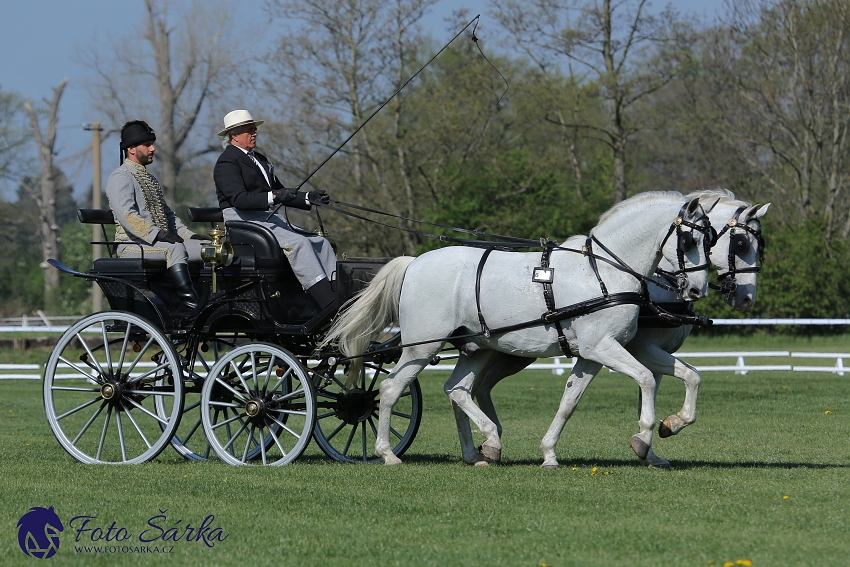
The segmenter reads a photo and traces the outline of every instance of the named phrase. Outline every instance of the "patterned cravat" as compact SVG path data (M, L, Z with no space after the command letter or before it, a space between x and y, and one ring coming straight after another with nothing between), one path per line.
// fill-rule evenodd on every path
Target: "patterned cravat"
M128 159L123 163L131 168L131 173L140 186L145 203L145 207L149 214L153 223L159 228L167 232L169 230L168 223L164 210L164 198L161 186L155 178L147 172L145 166L136 163Z
M268 174L266 170L258 160L255 155L254 151L252 149L246 153L260 169L264 177L269 185L271 186L271 182L270 182Z

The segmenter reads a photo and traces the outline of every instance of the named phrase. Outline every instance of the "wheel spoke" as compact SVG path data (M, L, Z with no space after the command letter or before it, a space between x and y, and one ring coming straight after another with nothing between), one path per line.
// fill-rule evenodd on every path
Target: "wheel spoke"
M241 371L232 360L230 365L234 368L235 373L245 390L245 392L250 394L251 390L245 381Z
M88 392L98 392L101 390L97 388L70 387L52 386L50 390L59 391L67 391Z
M58 421L91 405L103 399L99 396L87 402L80 405L75 408L68 411L59 416L56 417L57 422Z
M349 425L344 421L342 421L338 427L329 435L326 436L326 439L329 441L347 425Z
M133 425L139 435L149 449L153 446L152 445L144 434L139 425L126 406L122 400L122 407L124 410L126 415Z
M109 423L111 419L112 410L112 406L110 406L107 411L107 413L101 435L96 456L96 460L100 460L104 443L108 428Z
M240 408L244 407L245 403L241 404L224 402L215 401L217 402L210 402L209 405L219 407L236 408Z
M228 425L234 421L239 420L242 424L241 419L247 416L247 414L241 414L234 412L236 415L232 418L227 419L221 422L215 423L213 424L212 429L214 430L222 426ZM228 437L230 434L228 429L228 431Z
M291 410L279 409L272 409L270 408L266 411L290 415L301 415L306 416L306 411Z
M202 423L202 418L201 420L200 416L194 425L190 430L186 436L184 437L183 442L184 446L188 442L197 430Z
M115 414L116 418L116 422L119 440L120 445L122 462L126 462L127 460L126 450L124 437L122 425L120 417L121 412L116 410Z
M288 379L293 369L292 367L289 367L286 372L282 375L280 379L269 391L273 392L277 391L280 386L284 383L284 381Z
M124 339L123 337L121 352L120 350L119 360L116 367L119 373L122 368L129 341L130 333L130 325L128 324L125 328Z
M217 383L224 387L232 393L239 399L243 402L247 403L248 399L241 393L239 392L224 380L216 376L215 381Z
M79 366L75 363L71 361L60 355L58 359L70 367L76 370L88 380L93 380L95 376L100 377L101 375L95 373L93 377L94 370L90 367L84 369ZM102 380L98 380L97 382L102 383Z
M79 332L77 335L78 339L83 346L90 358L92 364L96 366L99 374L101 376L105 375L103 369L98 361L92 352L85 340Z
M129 377L133 370L136 366L141 360L143 356L147 351L155 340L155 338L152 334L145 346L141 348L135 359L134 359L126 370L126 372L122 372L122 375L125 375Z
M101 333L103 341L106 363L110 376L113 371L110 348L109 347L109 341L107 335L105 321L101 321Z
M241 427L233 437L231 437L227 444L224 447L224 449L228 449L242 432L242 431L246 430L248 425L247 423L243 423Z
M127 380L127 384L132 384L143 380L149 376L169 367L171 365L167 362L158 366L148 371L141 375L134 377ZM129 378L129 372L127 377Z
M352 427L352 430L345 445L344 449L342 453L343 455L347 456L350 446L352 442L357 431L357 427L356 425Z
M141 411L164 425L168 425L168 421L162 418L153 413L141 405L134 400L127 398L128 402Z
M102 411L107 404L104 402L90 418L83 427L71 443L73 445L75 445L88 429Z
M366 424L364 421L362 424L362 454L364 463L367 459L368 452L367 445L367 435Z

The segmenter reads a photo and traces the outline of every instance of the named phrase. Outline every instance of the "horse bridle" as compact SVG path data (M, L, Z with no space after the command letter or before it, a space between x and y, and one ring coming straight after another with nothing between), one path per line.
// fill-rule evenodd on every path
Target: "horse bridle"
M675 231L677 239L677 251L678 269L674 272L667 272L659 270L657 272L671 279L675 279L680 294L686 289L689 283L687 273L706 270L710 269L710 251L719 237L718 233L711 225L709 218L701 207L702 215L693 221L686 220L685 216L688 203L685 203L671 226L662 242L660 252ZM706 262L700 265L695 265L689 268L685 264L685 253L693 248L696 242L693 234L694 230L704 233L703 245ZM688 231L683 230L683 226L692 229ZM704 220L706 224L697 224Z
M765 241L762 235L759 221L755 218L756 227L749 226L748 222L742 222L738 219L747 206L741 206L736 211L733 217L729 219L717 236L717 240L727 232L730 232L730 240L727 253L727 272L717 275L721 283L720 291L727 295L734 292L737 288L735 275L741 273L760 273L759 263L763 261L764 255ZM755 238L758 250L756 265L737 268L735 258L743 256L750 248L749 234Z

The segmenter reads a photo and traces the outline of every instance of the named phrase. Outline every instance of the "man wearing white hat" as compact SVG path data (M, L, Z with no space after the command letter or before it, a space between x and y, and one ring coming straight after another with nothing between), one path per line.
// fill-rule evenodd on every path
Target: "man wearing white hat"
M336 302L336 294L331 283L335 279L336 257L329 242L325 238L294 229L283 216L275 215L266 222L267 210L280 204L310 211L312 205L329 204L330 198L324 190L301 192L283 186L274 173L274 167L265 156L255 151L258 125L262 124L263 120L254 120L248 110L235 110L224 116L224 128L218 135L224 138L225 149L219 157L214 168L214 177L219 205L223 212L225 222L239 220L255 222L269 228L275 236L288 259L296 277L310 297L323 309Z

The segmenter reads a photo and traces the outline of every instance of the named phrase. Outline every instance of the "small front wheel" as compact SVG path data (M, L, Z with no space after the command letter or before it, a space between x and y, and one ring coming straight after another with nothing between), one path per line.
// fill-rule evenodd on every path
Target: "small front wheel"
M240 346L224 354L210 370L205 380L201 395L201 415L204 431L211 447L220 460L233 465L259 464L277 466L288 464L300 456L308 444L314 427L316 411L315 395L306 370L292 354L276 345L264 343L253 343Z

